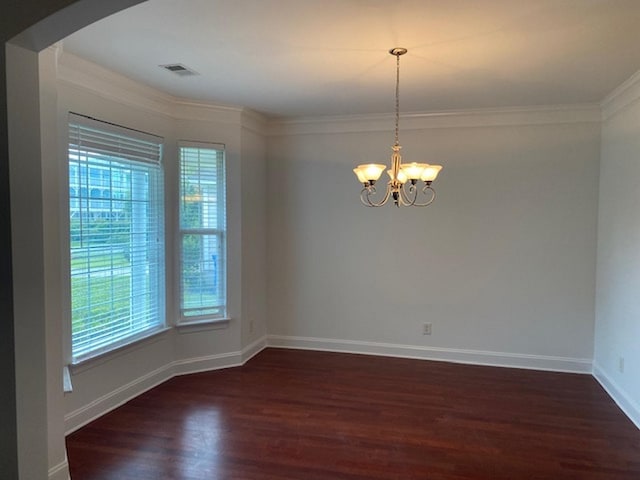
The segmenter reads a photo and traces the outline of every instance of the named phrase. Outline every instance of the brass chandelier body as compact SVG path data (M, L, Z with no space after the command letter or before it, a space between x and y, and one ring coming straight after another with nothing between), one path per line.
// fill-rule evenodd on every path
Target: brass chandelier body
M430 205L435 199L435 191L431 186L443 166L416 162L403 164L400 152L401 148L399 141L399 81L400 57L408 52L406 48L393 48L388 52L396 57L396 87L395 96L396 100L395 131L395 142L392 148L391 165L387 172L390 178L384 194L379 200L374 199L377 197L376 183L386 168L384 164L362 164L353 170L359 180L363 185L360 196L362 203L369 207L379 207L384 205L392 198L394 203L397 207L404 206L415 206L424 207Z

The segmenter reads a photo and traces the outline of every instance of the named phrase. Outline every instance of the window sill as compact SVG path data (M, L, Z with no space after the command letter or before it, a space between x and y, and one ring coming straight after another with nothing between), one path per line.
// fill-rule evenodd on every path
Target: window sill
M147 334L133 339L132 340L105 351L100 351L93 354L90 353L76 361L72 362L70 366L72 374L76 374L92 368L96 366L104 363L115 357L126 354L139 347L143 344L149 344L159 340L165 333L171 330L171 327L162 327Z
M217 318L215 319L209 319L193 321L183 321L175 324L175 326L179 333L192 333L207 330L223 329L227 328L232 319L230 318Z

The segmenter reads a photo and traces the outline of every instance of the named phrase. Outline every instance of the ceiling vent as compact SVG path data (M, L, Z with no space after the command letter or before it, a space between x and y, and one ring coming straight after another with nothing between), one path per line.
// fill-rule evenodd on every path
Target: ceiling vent
M159 65L160 67L177 75L182 76L191 76L198 75L198 73L191 69L181 64L174 64Z

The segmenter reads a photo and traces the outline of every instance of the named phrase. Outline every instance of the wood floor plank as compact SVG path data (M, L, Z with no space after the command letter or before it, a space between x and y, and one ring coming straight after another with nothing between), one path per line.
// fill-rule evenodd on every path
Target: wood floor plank
M67 442L72 480L130 480L134 479L201 480L335 480L395 479L464 480L640 480L640 431L630 422L591 376L370 356L267 348L242 367L173 378L68 436Z

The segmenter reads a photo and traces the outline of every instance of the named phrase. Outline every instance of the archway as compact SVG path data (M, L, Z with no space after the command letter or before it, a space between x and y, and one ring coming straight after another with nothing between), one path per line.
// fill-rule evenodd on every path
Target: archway
M0 118L0 374L3 384L0 394L1 427L0 432L0 468L3 478L16 479L68 478L62 421L53 417L63 413L49 407L51 391L62 393L60 364L49 366L46 338L53 333L47 327L44 311L46 290L43 275L46 269L42 231L45 214L41 188L43 153L40 148L42 135L48 134L41 126L41 107L39 103L39 52L77 30L111 14L142 2L142 0L119 0L108 2L96 0L24 0L20 2L11 2L3 8L3 17L0 21L0 34L4 48L0 52L0 106L3 111ZM17 192L26 181L38 193L24 206ZM14 205L10 207L10 189ZM7 75L16 81L6 82Z

